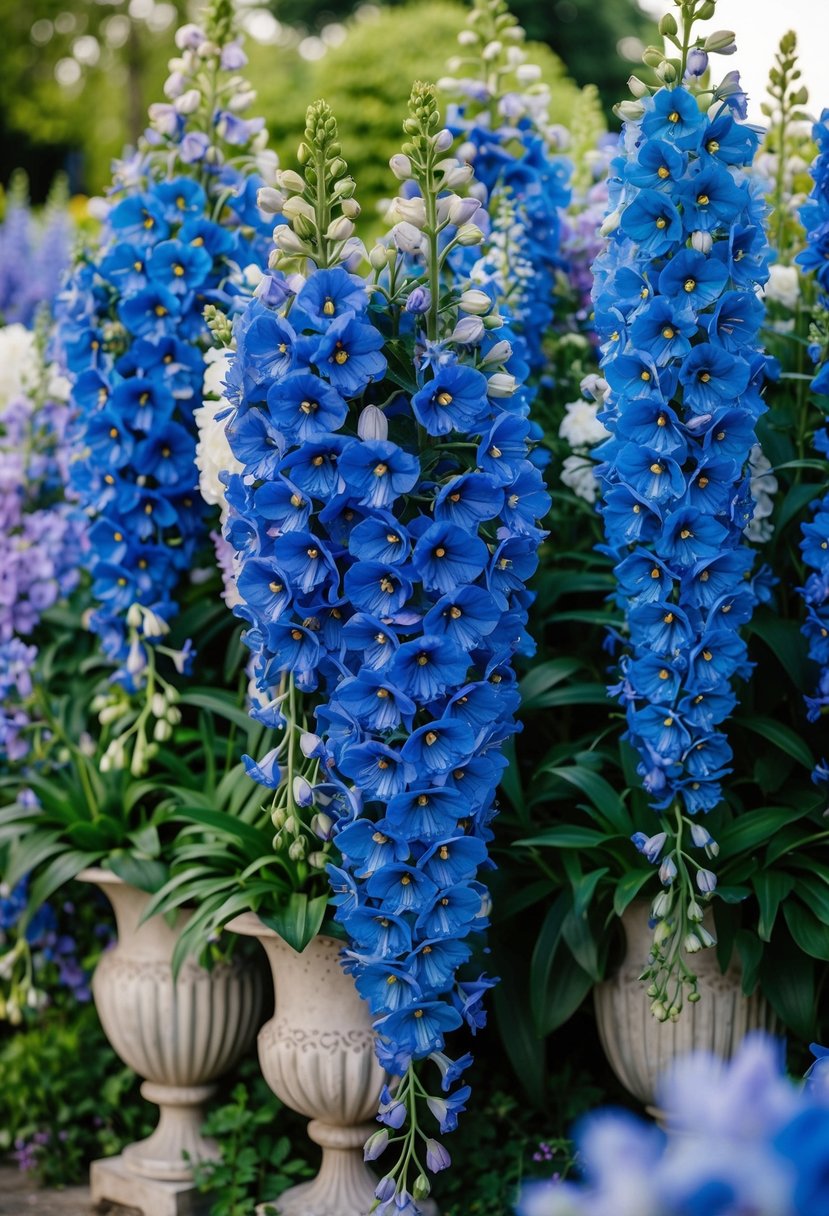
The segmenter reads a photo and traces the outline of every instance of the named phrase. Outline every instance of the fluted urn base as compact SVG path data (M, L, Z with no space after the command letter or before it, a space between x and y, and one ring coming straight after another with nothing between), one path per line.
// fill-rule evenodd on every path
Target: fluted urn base
M728 1059L749 1032L759 1029L773 1031L777 1022L769 1005L758 991L748 998L742 993L742 971L735 960L724 974L720 971L715 950L709 948L694 955L693 964L698 977L699 1003L686 1003L678 1020L659 1022L650 1012L651 1002L639 977L647 964L652 934L648 928L649 904L636 900L621 917L627 944L626 957L617 973L594 989L594 1004L601 1043L611 1068L624 1087L658 1117L655 1106L659 1079L675 1060L693 1051L703 1050ZM706 926L713 931L713 921Z

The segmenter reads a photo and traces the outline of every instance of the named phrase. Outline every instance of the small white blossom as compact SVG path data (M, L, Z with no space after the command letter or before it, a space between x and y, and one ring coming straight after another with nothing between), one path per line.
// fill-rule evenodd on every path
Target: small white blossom
M792 312L796 307L801 295L799 276L796 267L773 264L770 268L770 276L763 293L766 300L779 303Z
M577 496L592 504L596 501L599 490L599 484L593 471L594 465L590 459L582 455L573 454L565 458L562 466L561 479L564 485L571 489Z
M582 399L565 404L566 413L559 427L559 436L575 449L588 449L609 437L609 433L597 417L600 404Z

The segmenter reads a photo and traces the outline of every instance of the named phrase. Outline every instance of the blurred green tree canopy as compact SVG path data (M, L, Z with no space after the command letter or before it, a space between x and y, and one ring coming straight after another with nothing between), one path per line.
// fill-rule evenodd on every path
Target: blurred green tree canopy
M0 0L0 181L7 182L18 164L28 171L33 197L42 200L56 171L66 168L73 189L97 194L107 186L112 159L143 130L148 103L161 97L167 59L174 53L173 33L180 20L198 15L199 3L186 0ZM301 134L306 104L325 95L340 119L344 144L367 208L390 189L386 161L399 144L401 124L411 83L416 78L436 79L444 74L467 10L459 0L409 0L380 5L346 0L239 0L243 19L264 41L247 40L251 79L259 94L258 112L266 116L277 151L290 162ZM618 60L615 43L621 31L639 28L635 0L620 0L587 8L587 0L513 0L514 8L534 37L556 41L565 28L578 28L580 47L566 49L582 80L596 75L605 86ZM577 93L560 57L541 43L530 48L553 91L553 120L567 123ZM564 3L584 12L579 20L568 24L558 11ZM618 70L624 79L628 69L622 62ZM613 96L624 92L613 84Z

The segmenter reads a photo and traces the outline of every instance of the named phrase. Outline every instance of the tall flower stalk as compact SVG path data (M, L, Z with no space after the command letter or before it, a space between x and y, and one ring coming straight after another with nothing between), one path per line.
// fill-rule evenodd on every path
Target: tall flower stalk
M103 763L142 772L157 742L167 739L174 723L176 690L157 662L161 654L185 672L191 657L190 643L172 650L165 642L185 585L209 541L210 514L199 497L195 462L197 429L193 411L203 402L204 354L213 341L204 315L206 307L233 313L251 293L244 274L250 264L262 265L267 257L269 226L256 204L257 170L276 166L264 149L263 120L241 117L254 95L237 73L246 58L234 34L231 0L212 0L203 26L184 25L175 36L181 54L171 62L165 92L170 100L150 107L150 126L135 155L119 164L100 245L79 263L60 299L57 343L72 383L74 459L70 485L90 519L89 567L94 605L91 622L106 655L117 665L112 695L101 698L102 720L128 723L113 741ZM143 702L134 707L122 690L142 692Z
M289 277L267 283L235 327L237 351L226 385L235 407L226 431L243 472L229 478L227 535L236 553L239 595L261 701L252 712L281 731L276 748L247 767L263 784L274 787L275 846L328 871L337 915L350 941L343 960L374 1015L379 1059L398 1081L382 1096L381 1127L365 1148L370 1160L392 1147L397 1156L376 1189L377 1212L413 1212L430 1191L429 1174L449 1165L449 1153L433 1135L453 1130L470 1092L456 1083L472 1058L453 1059L444 1052L446 1036L466 1022L474 1031L486 1021L482 1000L493 979L462 971L487 920L488 896L483 882L497 784L505 762L499 747L516 730L513 653L531 648L524 630L546 496L541 476L529 460L527 399L508 366L512 336L489 296L455 275L453 251L482 244L477 203L454 192L471 179L440 120L432 85L416 84L404 128L408 140L391 167L403 186L390 236L370 250L367 278L349 270L358 207L331 113L323 102L311 107L297 171L283 171L267 203L291 222L276 229L276 267ZM314 715L313 734L302 727Z
M811 169L814 185L808 201L801 210L800 217L807 234L807 246L796 259L805 271L814 273L819 293L819 306L815 311L810 352L818 368L811 385L811 392L824 400L829 394L829 250L829 110L824 110L812 133L819 151ZM813 696L805 698L810 722L819 721L829 710L829 494L816 498L810 522L803 524L800 548L808 576L800 593L806 606L806 618L802 628L809 645L809 656L818 667L818 682ZM829 418L815 433L811 443L821 459L829 458ZM812 777L820 785L829 784L829 763L823 757Z
M714 942L703 921L703 905L716 887L716 877L698 857L718 849L700 818L720 804L733 753L723 727L738 700L733 683L751 670L740 628L749 621L758 598L752 581L753 553L743 537L753 511L748 463L760 414L765 360L758 337L764 314L756 290L768 277L768 248L763 228L767 208L748 176L759 138L745 122L745 97L733 72L717 87L706 85L710 52L734 50L730 32L696 37L695 23L714 14L714 3L680 0L679 22L669 13L659 26L677 56L650 49L644 56L664 83L654 91L633 78L638 99L619 106L626 123L610 189L613 209L604 225L609 244L594 264L596 327L602 343L601 369L610 389L600 419L612 434L603 448L601 512L609 551L616 562L617 597L625 622L614 694L625 712L629 739L639 756L638 773L660 819L653 836L634 836L635 845L658 867L663 890L652 903L655 928L651 960L644 974L657 1018L678 1017L684 1001L699 999L689 955Z

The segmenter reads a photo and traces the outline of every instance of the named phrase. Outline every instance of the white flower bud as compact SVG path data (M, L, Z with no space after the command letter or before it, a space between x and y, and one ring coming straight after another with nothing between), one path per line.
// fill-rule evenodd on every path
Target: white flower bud
M115 722L122 715L122 709L120 705L114 704L110 704L99 711L98 716L98 721L102 726L106 726Z
M205 35L202 29L194 23L187 23L179 28L175 34L175 45L181 50L192 50L199 46L205 39Z
M397 197L392 201L387 218L389 223L403 221L418 228L424 228L427 219L424 199L420 197L408 199Z
M313 869L324 870L329 863L330 859L325 852L316 851L309 854L306 860Z
M293 840L288 849L288 856L293 861L302 861L305 857L306 851L306 847L304 839L300 837Z
M140 628L142 621L142 612L139 603L132 603L129 608L126 617L128 627L135 629Z
M482 362L482 366L500 365L508 361L514 351L511 344L508 340L501 340L495 343Z
M517 389L518 385L516 378L512 375L508 373L496 373L488 378L488 396L495 398L507 398L513 396Z
M696 953L702 948L702 944L695 933L689 933L683 940L683 948L686 953Z
M723 53L730 53L735 44L735 32L727 30L720 30L708 35L702 47L706 52Z
M628 86L632 94L637 98L641 98L647 95L648 91L648 86L639 78L635 75L631 75L628 79Z
M310 825L312 832L324 841L328 841L331 837L332 832L334 825L334 821L330 816L323 812L318 812L312 817Z
M228 109L234 112L241 112L250 106L255 101L257 94L255 89L248 89L231 93L227 100L226 104Z
M343 215L333 220L332 220L327 229L325 235L328 240L335 241L346 241L353 236L355 229L353 222L347 217Z
M454 140L452 133L449 129L444 128L433 137L433 145L436 151L441 152L447 151L452 147Z
M448 217L451 223L460 226L467 225L480 210L481 206L480 202L476 199L472 198L455 198L449 206Z
M129 674L134 676L139 674L146 668L146 657L142 643L136 637L131 644L125 664L125 669Z
M284 194L272 187L261 187L257 193L257 205L263 213L276 215L281 214L286 200Z
M169 632L169 625L158 615L151 610L145 608L143 618L143 632L146 637L152 637L156 638L166 636Z
M698 230L692 233L691 238L692 248L700 253L707 254L711 251L713 244L713 239L711 233L703 230Z
M152 697L150 706L153 716L158 719L165 718L167 710L167 704L163 693L155 692Z
M485 330L483 323L478 316L466 316L459 320L450 337L451 341L465 345L472 345L480 343L484 336Z
M189 89L176 99L173 104L178 114L187 115L194 113L198 108L201 102L201 93L196 89Z
M540 65L533 63L523 63L516 69L516 77L519 82L524 88L541 80L542 72Z
M311 221L314 221L316 217L314 209L312 205L299 195L295 195L285 200L282 209L282 214L287 218L291 220L295 219L300 215Z
M303 254L305 251L305 246L301 239L298 237L288 225L280 225L274 231L274 242L278 249L290 254Z
M170 105L163 103L154 103L149 106L148 113L151 125L162 134L169 136L174 136L178 126L177 114Z
M466 185L471 179L473 175L473 170L471 165L458 163L453 168L449 169L444 173L443 184L449 189L456 189L461 186Z
M220 53L220 47L213 41L206 39L197 47L196 53L200 59L205 60L218 57Z
M369 404L364 407L359 416L357 426L358 437L363 440L386 440L388 436L388 421L383 411L376 406Z
M173 733L173 729L171 724L165 720L158 720L155 724L153 732L153 738L158 742L165 742L170 739Z
M503 44L497 40L493 40L486 44L481 52L481 57L485 62L490 61L498 57L501 53L503 49Z
M644 105L639 101L621 101L615 108L615 112L620 119L624 122L635 122L642 118L644 111Z
M481 316L490 311L492 307L492 301L489 295L480 289L471 288L463 292L460 298L458 305L461 311L469 314Z
M458 35L457 40L460 46L468 47L476 45L479 40L477 35L474 30L468 29L463 29Z
M416 253L422 248L424 239L423 235L418 229L408 222L402 222L395 225L391 232L391 237L396 247L404 253Z
M347 198L342 200L341 205L341 213L349 219L355 219L360 215L361 211L360 205L355 198Z
M389 163L392 172L398 180L403 181L410 180L413 174L411 162L408 156L398 153L393 156Z
M484 232L476 225L471 223L463 224L458 230L456 238L458 243L462 246L467 247L479 244L484 240Z
M305 188L306 184L301 175L292 170L282 170L277 175L277 184L291 193L301 193Z
M384 269L388 263L388 249L382 245L378 244L373 247L369 253L369 261L373 269L380 271Z

